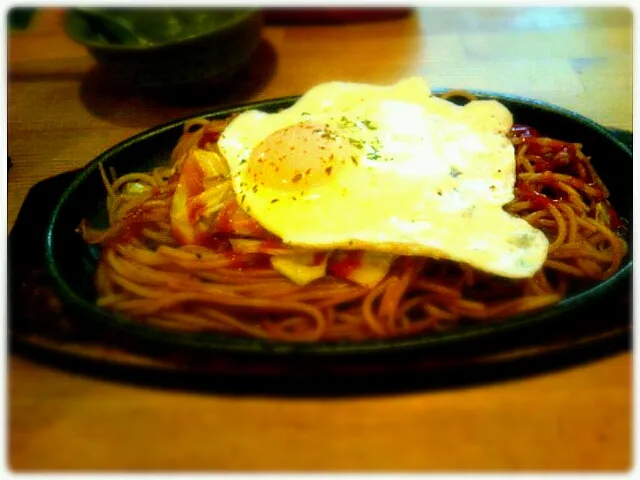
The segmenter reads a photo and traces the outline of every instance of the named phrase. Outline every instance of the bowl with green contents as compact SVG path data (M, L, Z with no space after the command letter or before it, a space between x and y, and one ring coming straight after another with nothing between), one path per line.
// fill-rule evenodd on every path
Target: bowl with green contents
M206 80L210 85L226 80L248 63L260 42L263 22L261 12L254 8L210 8L206 9L186 8L91 8L71 8L65 13L64 26L69 37L86 48L98 63L121 80L143 87L168 87L185 85Z

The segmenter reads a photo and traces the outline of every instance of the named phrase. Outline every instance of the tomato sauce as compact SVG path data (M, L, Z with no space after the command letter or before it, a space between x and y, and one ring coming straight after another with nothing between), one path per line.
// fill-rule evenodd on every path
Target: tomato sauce
M255 238L268 238L273 236L269 232L259 225L257 221L240 208L235 199L232 199L224 205L218 214L212 226L213 232L230 233L249 236Z
M331 257L328 263L327 270L329 274L338 278L347 279L355 271L361 267L364 253L364 251L358 250L356 251L342 251L338 252Z
M608 223L610 228L615 231L620 230L624 225L624 223L610 204L606 205L607 212L609 219Z
M132 240L141 236L141 232L145 222L145 214L150 210L143 205L135 207L125 214L122 220L123 226L116 236L112 239L110 243L131 243Z
M325 258L326 254L326 252L316 252L313 257L312 264L312 266L318 266L322 264Z
M184 182L187 198L190 198L198 195L204 191L203 180L204 182L204 173L198 162L188 156L182 167L182 177Z
M232 214L235 209L235 201L230 201L222 207L217 216L212 227L213 231L219 232L223 232L228 233L233 231L232 220Z
M516 183L515 188L518 200L523 201L527 201L531 203L534 209L546 209L548 206L553 204L556 200L551 199L547 196L532 189L527 185L520 180L517 180Z
M202 218L205 208L205 204L200 200L196 198L189 198L187 201L187 218L189 223L193 224Z
M220 132L217 131L205 130L197 145L199 148L204 149L207 144L216 143L220 136Z

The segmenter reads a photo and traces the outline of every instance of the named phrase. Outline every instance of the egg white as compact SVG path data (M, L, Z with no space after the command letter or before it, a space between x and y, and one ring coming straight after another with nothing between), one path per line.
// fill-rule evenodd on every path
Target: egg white
M544 233L504 211L502 206L512 200L515 180L514 149L506 134L513 122L510 112L500 103L493 101L474 101L462 107L433 96L426 81L416 76L387 87L334 81L314 87L291 107L276 113L248 111L235 118L220 137L219 146L228 163L235 193L240 205L264 227L288 244L316 249L359 249L403 255L417 255L463 262L496 275L517 278L532 276L542 265L547 255L548 241ZM304 149L302 153L291 152L295 147Z

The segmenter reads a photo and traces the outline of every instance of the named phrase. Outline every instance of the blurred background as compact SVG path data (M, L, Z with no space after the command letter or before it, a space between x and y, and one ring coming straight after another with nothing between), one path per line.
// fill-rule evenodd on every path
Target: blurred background
M84 164L109 147L142 130L167 121L224 106L303 93L316 83L337 80L388 84L409 75L424 75L434 87L478 89L515 94L547 101L581 113L608 127L632 128L632 14L628 8L581 7L443 8L207 9L118 9L49 7L36 9L13 8L8 13L8 95L9 147L14 178L24 174L26 183ZM25 192L14 186L9 195L21 199ZM35 172L27 167L35 161L43 163L43 153L47 159Z
M523 94L565 105L591 117L590 101L595 89L608 89L611 109L631 116L631 11L624 8L536 8L298 9L198 10L73 8L69 10L13 8L9 13L9 75L12 80L34 75L59 84L76 81L89 108L106 114L111 103L118 110L134 108L125 98L140 95L170 103L204 106L285 94L299 94L315 83L336 79L387 83L408 74L426 75L433 85L480 89Z

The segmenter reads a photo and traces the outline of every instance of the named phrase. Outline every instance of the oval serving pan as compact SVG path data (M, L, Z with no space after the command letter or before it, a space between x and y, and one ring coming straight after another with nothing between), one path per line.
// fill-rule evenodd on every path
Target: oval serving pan
M99 247L86 245L75 230L84 217L97 226L106 226L105 200L106 194L97 165L102 162L105 167L114 167L118 175L136 171L144 171L166 162L181 133L185 118L146 131L119 144L100 155L85 167L61 196L50 219L46 237L46 262L54 287L62 299L75 314L83 316L87 322L97 322L139 339L207 351L251 354L353 355L404 352L411 350L430 351L472 347L476 344L526 334L528 328L542 329L550 327L551 322L564 322L589 313L594 305L601 305L617 292L628 293L632 267L631 252L615 276L586 290L570 296L553 306L540 311L490 323L462 326L445 332L424 334L411 337L380 340L302 343L271 341L209 333L179 333L151 327L96 307L93 277L99 254ZM592 163L611 192L610 200L621 217L632 220L632 151L607 130L587 118L556 106L528 99L489 92L472 91L479 98L496 99L510 109L516 122L534 127L543 135L583 144L585 153L592 157ZM268 101L252 103L202 114L209 119L224 118L233 113L256 109L273 112L291 105L299 97L288 97Z

